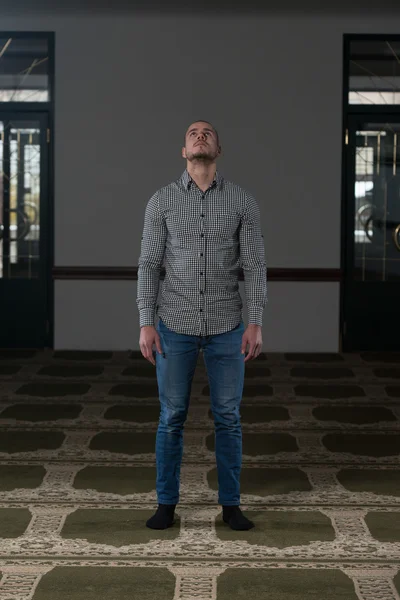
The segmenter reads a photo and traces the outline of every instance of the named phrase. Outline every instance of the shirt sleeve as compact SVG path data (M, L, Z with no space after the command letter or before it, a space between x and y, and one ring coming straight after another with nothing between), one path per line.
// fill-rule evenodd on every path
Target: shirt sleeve
M264 243L264 239L261 231L260 222L260 213L258 205L255 199L250 195L246 193L246 202L245 209L243 213L239 232L240 252L240 263L244 273L246 301L248 312L248 324L256 324L262 326L263 313L267 300L267 272Z
M160 278L160 273L163 261L167 236L167 227L164 219L160 211L159 202L159 194L158 192L149 199L145 211L143 234L141 244L141 251L138 264L137 303L139 314L140 327L151 325L154 326L155 322L155 312L158 295Z

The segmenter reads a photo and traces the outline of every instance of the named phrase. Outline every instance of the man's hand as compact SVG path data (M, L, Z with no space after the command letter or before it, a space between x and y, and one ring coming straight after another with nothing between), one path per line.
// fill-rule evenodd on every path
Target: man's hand
M160 337L157 331L154 326L142 326L140 333L140 337L139 344L142 355L150 362L155 366L155 360L153 354L153 345L157 346L156 347L156 351L161 354L162 352Z
M262 333L260 325L253 324L249 324L243 335L242 340L242 345L241 350L243 355L245 353L247 344L249 345L249 350L244 362L246 362L255 358L260 354L262 346Z

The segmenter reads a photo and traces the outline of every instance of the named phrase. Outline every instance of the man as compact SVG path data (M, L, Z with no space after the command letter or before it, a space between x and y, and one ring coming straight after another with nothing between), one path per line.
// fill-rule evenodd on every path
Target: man
M258 357L262 346L261 324L266 300L266 264L257 203L251 195L238 186L226 180L217 172L216 161L221 153L218 132L207 121L196 121L186 131L182 156L186 161L186 169L179 179L155 193L147 204L139 262L137 297L141 328L139 345L143 356L156 366L156 370L161 410L156 440L157 490L158 510L146 523L149 528L164 529L174 524L174 511L179 499L180 472L183 449L183 428L187 415L192 382L200 347L203 351L210 387L211 407L214 415L219 494L218 502L223 508L223 519L233 530L247 530L255 526L242 513L240 507L240 476L242 457L242 435L239 409L243 390L245 362ZM238 283L240 267L244 270L249 323L245 331L242 317L242 304ZM160 304L156 307L161 266L165 258L165 271ZM157 330L154 326L156 311L160 317ZM153 344L157 350L153 355Z

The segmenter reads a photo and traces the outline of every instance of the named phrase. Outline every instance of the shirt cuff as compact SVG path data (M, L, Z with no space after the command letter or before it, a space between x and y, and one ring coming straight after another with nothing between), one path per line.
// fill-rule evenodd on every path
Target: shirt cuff
M261 326L262 326L263 314L263 310L265 310L261 307L257 307L253 306L254 307L248 307L248 324L255 324Z
M140 317L139 321L140 323L140 327L147 326L154 326L155 320L154 315L155 317L155 309L145 309L140 312Z

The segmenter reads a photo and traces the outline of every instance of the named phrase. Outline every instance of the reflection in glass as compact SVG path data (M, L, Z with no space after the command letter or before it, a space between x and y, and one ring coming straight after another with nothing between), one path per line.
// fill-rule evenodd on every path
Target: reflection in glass
M355 188L354 192L355 202L354 240L355 278L362 281L392 281L400 278L400 253L396 238L397 227L400 223L400 181L398 165L399 154L398 143L400 136L400 124L379 124L369 123L361 130L356 132L356 141Z
M352 40L350 44L349 85L349 104L378 105L400 104L400 41L386 40Z
M16 38L8 37L0 37L0 102L49 102L49 98L48 53L48 41L44 38Z
M1 166L1 212L0 237L2 259L1 264L1 278L38 278L40 227L40 132L38 124L34 122L11 122L6 125L2 124L0 148Z
M6 176L4 170L3 152L4 146L4 126L3 122L0 122L0 182L0 279L3 275L3 249L4 215L4 181Z

